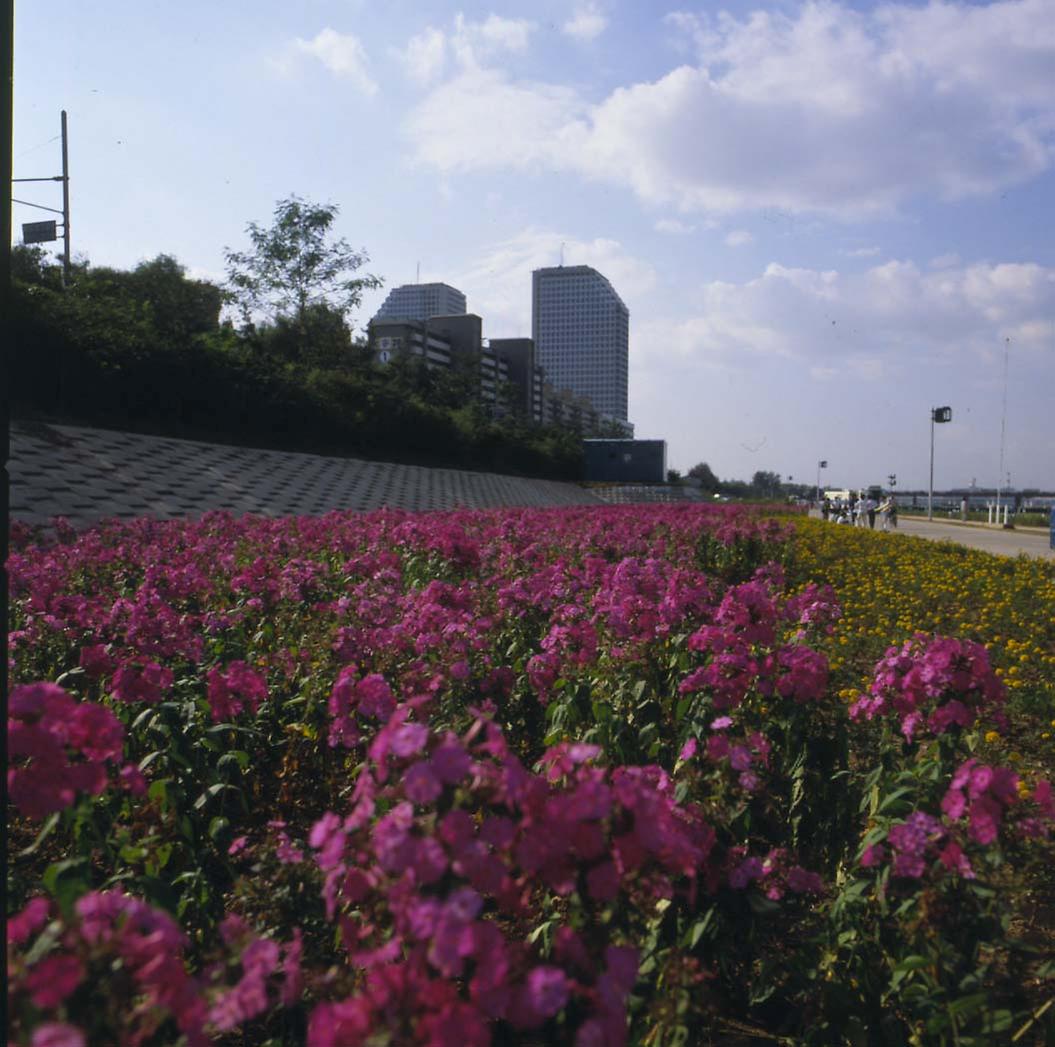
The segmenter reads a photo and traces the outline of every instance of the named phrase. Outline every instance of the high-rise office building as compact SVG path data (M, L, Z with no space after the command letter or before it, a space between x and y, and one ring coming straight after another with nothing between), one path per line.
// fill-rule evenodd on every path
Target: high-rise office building
M599 413L626 422L628 418L628 365L629 313L625 304L606 278L590 266L561 266L533 271L532 330L537 362L553 385L587 398Z
M404 285L391 290L374 318L375 320L404 319L423 321L435 316L450 316L466 313L466 297L464 293L445 283L429 283Z

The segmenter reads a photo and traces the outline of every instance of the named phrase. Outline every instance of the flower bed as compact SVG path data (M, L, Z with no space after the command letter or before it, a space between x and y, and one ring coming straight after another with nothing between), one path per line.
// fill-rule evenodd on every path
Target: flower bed
M137 521L45 536L17 528L11 560L10 822L9 1040L35 1047L104 1043L512 1044L729 1043L754 1032L795 1042L986 1042L1043 1031L1048 939L1022 924L1051 854L1053 803L1047 776L978 757L986 732L1007 730L1007 692L984 646L964 637L905 636L845 700L828 660L845 635L835 591L807 581L811 546L788 525L735 507L676 505L415 515L395 512L274 520L208 514L196 523Z

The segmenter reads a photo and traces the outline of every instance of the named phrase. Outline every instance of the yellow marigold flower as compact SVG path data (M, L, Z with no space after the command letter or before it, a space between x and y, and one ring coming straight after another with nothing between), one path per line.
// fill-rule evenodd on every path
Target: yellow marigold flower
M991 744L999 740L1000 736L999 732L990 729L984 736L986 742Z

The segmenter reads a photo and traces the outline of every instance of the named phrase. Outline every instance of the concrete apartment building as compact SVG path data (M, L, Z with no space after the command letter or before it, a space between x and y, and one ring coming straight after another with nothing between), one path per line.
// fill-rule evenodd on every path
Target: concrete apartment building
M429 369L449 369L460 361L464 364L477 367L479 374L479 399L497 415L505 412L504 390L509 379L507 362L482 343L482 319L474 314L451 316L434 316L422 321L407 319L374 319L369 326L369 344L378 363L388 364L399 358L421 358Z
M590 266L561 266L535 270L532 275L532 334L538 364L553 385L589 400L599 414L624 423L628 421L628 369L629 313L625 304L606 278Z
M534 347L531 339L495 339L486 345L480 337L481 319L473 314L458 317L432 317L428 321L398 320L373 320L369 326L369 343L378 364L389 364L400 358L419 358L430 369L448 369L462 362L476 361L479 373L479 399L496 417L516 412L534 424L564 426L588 436L602 434L632 436L633 426L602 415L588 399L554 386L534 363Z
M513 412L538 425L562 425L587 435L633 435L633 428L626 420L626 349L627 311L605 278L586 266L557 270L540 270L533 275L550 272L593 275L584 284L587 292L584 309L598 331L607 332L614 315L616 340L622 330L622 372L618 367L618 352L602 346L595 336L582 359L616 359L614 393L605 402L599 382L585 383L594 393L593 397L557 380L541 364L534 338L483 339L481 317L465 312L465 294L446 284L413 284L394 289L369 324L369 344L377 363L388 364L400 358L420 358L429 369L448 368L473 359L480 370L479 398L497 417ZM563 302L558 308L566 329L574 329L574 318L564 316ZM622 415L604 409L599 400L621 408ZM572 361L567 373L579 373L579 361ZM548 283L543 290L543 301L552 299ZM613 298L623 312L613 311ZM544 315L543 330L550 330ZM608 371L600 376L607 382Z
M391 290L373 320L392 319L405 319L423 321L432 317L465 314L467 306L465 294L457 289L444 283L402 285Z
M543 420L543 411L545 376L543 370L536 364L534 344L531 338L504 338L489 340L490 349L499 357L506 360L511 393L510 409L520 414L536 424L541 424Z

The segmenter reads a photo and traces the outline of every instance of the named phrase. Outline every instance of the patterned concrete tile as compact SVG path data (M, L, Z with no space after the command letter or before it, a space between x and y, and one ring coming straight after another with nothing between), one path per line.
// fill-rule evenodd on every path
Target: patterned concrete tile
M600 504L601 498L577 485L488 474L244 448L70 426L16 422L11 425L10 500L12 518L39 523L61 514L80 524L111 516L152 515L160 519L192 515L215 509L271 515L322 514L337 508L361 511L385 507L396 509Z

